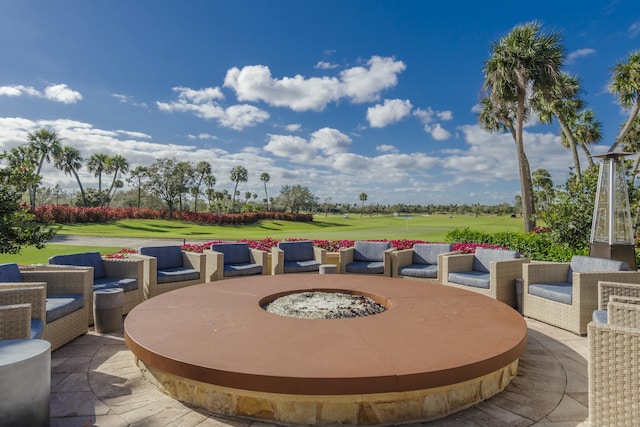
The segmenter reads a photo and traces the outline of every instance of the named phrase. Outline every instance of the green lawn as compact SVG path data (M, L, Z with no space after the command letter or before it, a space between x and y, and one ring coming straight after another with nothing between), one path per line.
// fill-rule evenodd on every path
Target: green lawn
M156 220L126 220L104 224L82 224L64 225L59 234L68 235L150 238L184 239L188 242L216 240L259 239L269 237L280 240L288 237L333 240L349 239L354 240L379 239L412 239L436 242L443 241L447 232L453 229L468 227L472 229L489 232L506 231L523 231L522 219L505 216L455 216L441 215L419 216L367 216L351 215L347 218L336 215L318 215L309 223L268 220L253 225L239 226L204 226L178 221ZM0 263L9 262L17 262L22 264L39 263L46 263L49 256L66 253L97 250L104 254L116 252L121 247L104 247L96 246L88 247L53 244L47 244L45 249L24 248L21 254L15 255L0 254Z

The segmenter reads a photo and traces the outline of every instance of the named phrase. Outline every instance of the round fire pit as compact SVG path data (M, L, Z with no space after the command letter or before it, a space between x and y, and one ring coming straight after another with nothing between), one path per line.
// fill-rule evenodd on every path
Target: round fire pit
M516 374L518 359L526 346L526 323L515 310L493 299L457 288L391 278L360 275L340 275L287 274L233 279L188 287L157 296L135 307L125 319L125 339L147 378L176 399L221 414L234 415L289 424L323 425L332 424L370 425L425 421L443 417L486 399L503 390ZM284 295L316 291L366 296L387 309L383 313L363 317L318 319L287 317L266 312L262 307Z

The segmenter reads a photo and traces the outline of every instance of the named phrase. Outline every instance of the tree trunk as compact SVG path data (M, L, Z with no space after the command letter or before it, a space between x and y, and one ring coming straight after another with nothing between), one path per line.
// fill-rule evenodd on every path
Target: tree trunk
M575 172L577 180L581 182L581 169L579 157L577 148L577 144L562 114L557 114L557 117L563 132L567 138L573 156Z
M532 181L529 163L524 149L523 136L524 109L525 99L525 90L518 90L517 110L516 119L516 145L519 167L521 187L522 205L522 212L524 224L524 232L528 233L534 230L536 224L532 217L535 212Z

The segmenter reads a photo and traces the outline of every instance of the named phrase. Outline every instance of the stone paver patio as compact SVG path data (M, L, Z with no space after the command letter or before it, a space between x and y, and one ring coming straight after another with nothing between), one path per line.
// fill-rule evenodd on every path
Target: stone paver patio
M132 353L126 347L122 333L99 334L93 331L52 352L51 410L51 427L122 426L180 426L184 427L231 426L266 426L270 423L219 416L187 406L165 395L145 380L135 364ZM440 420L413 425L433 426L588 426L587 339L527 318L528 330L528 346L520 361L518 375L503 392L478 405Z

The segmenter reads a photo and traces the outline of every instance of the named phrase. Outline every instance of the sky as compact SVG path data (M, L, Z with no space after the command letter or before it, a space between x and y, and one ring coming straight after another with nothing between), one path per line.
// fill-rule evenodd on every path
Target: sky
M477 109L483 81L483 67L493 44L519 24L538 21L545 32L560 32L567 59L562 69L580 77L584 99L603 125L603 140L591 149L594 154L606 152L628 115L608 89L613 67L640 48L640 9L636 0L582 1L419 1L329 0L319 1L231 0L151 1L20 0L3 2L0 20L0 151L26 143L28 133L45 127L56 131L64 144L78 148L85 159L96 153L122 154L133 168L164 158L211 163L218 190L234 191L229 171L240 164L248 170L248 182L239 184L238 190L265 196L260 174L269 173L268 196L276 196L283 185L305 185L323 202L360 204L359 194L367 193L367 204L513 204L520 187L515 145L509 134L488 134L478 126ZM565 183L572 163L571 153L560 145L559 124L541 125L534 121L525 127L525 147L532 170L546 168L556 185ZM43 186L59 185L71 193L79 190L74 179L45 164ZM84 186L97 188L97 179L83 167L79 172Z

